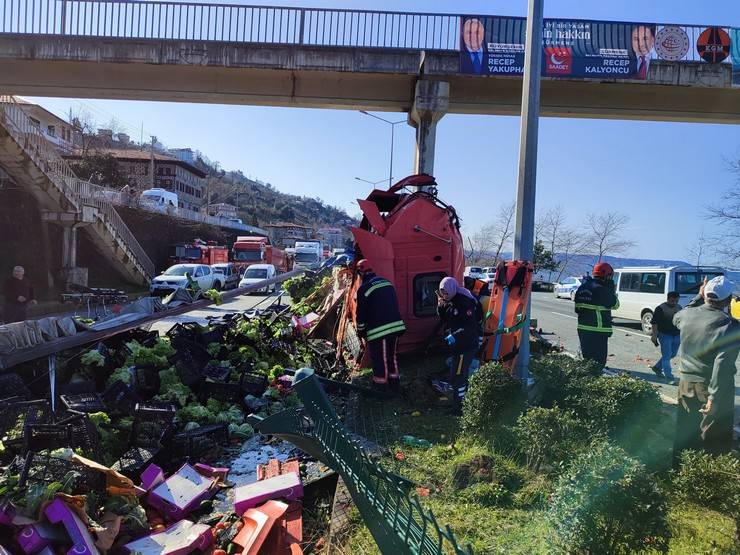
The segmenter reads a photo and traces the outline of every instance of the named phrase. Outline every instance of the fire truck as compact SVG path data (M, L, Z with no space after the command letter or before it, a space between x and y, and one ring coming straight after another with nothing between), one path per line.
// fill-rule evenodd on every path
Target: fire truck
M270 264L274 265L278 274L290 270L286 252L270 244L269 238L260 236L239 236L232 248L232 261L241 270L253 264Z
M214 242L207 242L196 238L192 243L183 243L174 245L174 255L170 257L171 264L187 263L213 265L219 263L224 263L228 262L228 247L216 245Z

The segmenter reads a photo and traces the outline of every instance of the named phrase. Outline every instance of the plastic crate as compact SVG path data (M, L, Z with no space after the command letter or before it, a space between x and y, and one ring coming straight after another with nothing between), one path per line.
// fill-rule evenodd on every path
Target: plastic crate
M13 402L12 399L16 401L22 401L29 400L32 395L30 391L17 373L9 373L5 374L0 374L0 403L7 402Z
M228 428L228 424L213 424L199 427L193 430L177 434L173 437L171 450L174 459L181 460L198 461L206 454L228 445L229 437Z
M186 350L179 350L176 355L169 360L173 364L178 375L183 384L189 387L196 386L203 378L203 364L199 362Z
M133 387L120 380L117 380L105 389L101 396L105 405L110 408L110 412L114 412L126 414L132 413L137 403L141 400Z
M234 368L231 366L224 366L210 362L206 366L203 370L203 376L208 379L219 382L226 382Z
M225 382L204 381L199 387L197 396L201 402L205 403L209 399L213 399L224 402L233 403L240 403L243 396L238 384Z
M61 395L60 398L62 402L67 409L89 414L99 412L106 412L106 407L100 395L96 393L85 393L87 394L67 395Z
M133 447L128 450L112 465L112 469L129 477L138 478L141 473L157 456L162 450L158 448Z
M33 400L13 403L0 403L0 436L4 436L3 442L6 448L13 452L20 452L23 446L27 427L31 425L50 423L51 408L47 400Z
M99 461L101 454L101 440L97 428L90 420L87 414L74 411L60 411L53 415L55 421L47 423L34 423L26 426L24 436L24 448L29 451L35 452L44 450L68 447L81 449L86 456Z
M47 486L54 482L61 482L73 472L79 475L76 481L75 493L83 494L92 491L103 493L106 488L106 479L105 474L91 469L86 466L74 461L53 457L46 453L40 453L28 452L24 458L18 457L13 464L19 471L19 488L30 487L40 484Z
M262 397L268 386L268 376L262 373L256 371L250 368L243 371L243 372L240 378L240 388L243 394L243 395L250 394L256 397Z
M134 419L130 439L130 445L134 447L142 447L152 449L157 449L167 444L172 431L172 425L176 412L175 405L163 403L137 403L134 412Z

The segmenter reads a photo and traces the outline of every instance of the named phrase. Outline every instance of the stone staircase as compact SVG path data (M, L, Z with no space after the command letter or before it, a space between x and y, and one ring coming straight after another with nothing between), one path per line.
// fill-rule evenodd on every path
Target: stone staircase
M25 187L37 199L47 221L61 225L84 229L102 254L109 259L127 281L146 286L156 271L153 263L113 206L100 192L101 188L78 178L50 142L46 139L12 96L0 94L0 163L8 174L21 186Z

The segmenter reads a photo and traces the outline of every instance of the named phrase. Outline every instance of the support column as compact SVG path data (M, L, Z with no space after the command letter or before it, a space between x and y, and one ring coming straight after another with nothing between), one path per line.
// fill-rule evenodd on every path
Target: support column
M42 221L53 224L62 230L61 252L61 267L58 272L60 281L59 285L65 290L68 290L71 284L88 286L88 268L77 267L77 232L79 228L86 224L77 213L58 212L42 212Z
M62 269L68 269L76 267L77 245L77 227L72 226L62 228Z
M414 173L425 173L433 176L437 122L448 112L449 102L449 82L419 80L416 84L414 102L408 118L409 125L416 127L416 147Z

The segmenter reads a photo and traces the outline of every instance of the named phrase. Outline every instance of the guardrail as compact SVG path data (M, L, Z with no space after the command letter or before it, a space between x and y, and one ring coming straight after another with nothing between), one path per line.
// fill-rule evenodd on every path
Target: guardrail
M439 50L455 50L459 49L460 16L451 14L387 12L365 10L325 9L175 2L162 2L130 0L1 0L0 32L5 33L172 40L186 40L349 47Z

